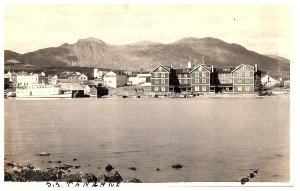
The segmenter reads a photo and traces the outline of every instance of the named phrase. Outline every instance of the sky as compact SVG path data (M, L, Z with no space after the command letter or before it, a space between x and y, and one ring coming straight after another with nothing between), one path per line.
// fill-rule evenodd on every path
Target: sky
M123 44L134 43L140 41L150 41L166 43L171 43L186 37L193 37L197 38L210 37L218 38L229 43L236 43L256 52L263 54L269 54L282 56L288 58L292 58L293 22L293 10L291 5L271 4L266 5L260 4L190 4L183 5L169 4L122 4L77 4L72 5L54 4L50 5L40 4L4 4L4 49L8 49L20 53L24 53L43 48L59 46L64 43L74 44L79 39L91 37L98 38L109 44L113 44L118 45Z

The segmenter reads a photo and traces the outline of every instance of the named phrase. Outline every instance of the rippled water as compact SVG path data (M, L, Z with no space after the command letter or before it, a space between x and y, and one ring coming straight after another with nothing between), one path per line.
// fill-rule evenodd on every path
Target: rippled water
M150 99L68 99L46 100L23 100L9 99L5 100L5 153L6 161L14 161L23 164L31 164L42 169L66 164L81 165L79 169L73 171L91 172L97 175L103 174L105 165L109 163L114 165L123 178L135 177L145 182L174 182L235 181L247 175L251 169L260 169L259 174L251 181L284 182L289 181L289 140L289 97L273 98L242 98ZM44 151L52 154L47 157L40 157L33 154ZM178 171L170 166L176 163L181 163L184 167ZM61 160L63 164L47 163L51 161ZM128 170L132 166L137 167L136 171ZM78 161L72 161L75 157ZM160 167L160 171L155 170Z

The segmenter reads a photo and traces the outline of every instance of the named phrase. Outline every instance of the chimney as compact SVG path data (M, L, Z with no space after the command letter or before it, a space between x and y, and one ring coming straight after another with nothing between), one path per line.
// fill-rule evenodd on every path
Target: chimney
M257 72L257 64L255 64L255 72Z
M202 64L205 65L204 56L202 56Z
M192 67L192 63L190 62L188 62L188 68L191 69Z
M214 71L214 66L212 64L211 69L212 74Z

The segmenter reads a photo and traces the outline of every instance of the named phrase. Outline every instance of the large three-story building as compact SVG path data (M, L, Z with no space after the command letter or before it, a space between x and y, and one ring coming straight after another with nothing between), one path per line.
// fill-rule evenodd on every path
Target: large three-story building
M226 92L243 93L247 93L254 92L254 86L255 76L257 72L257 66L254 67L249 65L243 64L236 67L218 68L216 69L212 66L210 67L204 64L196 65L198 66L176 69L166 66L160 66L155 69L151 72L151 88L152 92L160 94L166 94L170 92L180 93L181 92L199 93L212 92Z

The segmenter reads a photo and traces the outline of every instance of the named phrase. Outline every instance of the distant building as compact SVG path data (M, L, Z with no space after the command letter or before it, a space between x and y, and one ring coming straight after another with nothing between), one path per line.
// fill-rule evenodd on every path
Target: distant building
M53 75L49 76L48 77L48 83L52 85L54 85L58 84L58 76L57 75L51 76Z
M40 74L21 74L17 75L17 87L26 87L33 86L37 84L48 84L47 78L44 76Z
M114 72L110 71L112 72L108 72L106 75L105 74L103 78L104 84L110 87L115 88L119 87L124 86L126 85L127 77L127 76L122 74L118 74Z
M84 74L82 74L78 77L78 81L81 82L88 81L88 77Z
M95 68L93 72L93 77L97 79L102 79L104 76L105 75L110 71L106 70L102 70Z
M266 75L261 78L261 82L263 85L267 87L271 87L275 85L280 83L280 81L276 79L269 76L270 75Z
M104 95L108 95L108 89L104 87L100 86L102 85L95 86L97 85L88 85L86 86L85 86L84 90L84 94L89 96L91 97L98 98Z
M137 76L129 77L128 80L128 84L133 85L139 85L147 83L150 83L151 81L151 76L150 72L142 72L142 73L135 75Z
M66 92L70 92L72 93L72 97L84 97L84 90L82 86L78 83L60 83L62 82L58 83L59 86L61 90Z
M290 80L286 80L285 82L284 80L284 88L290 88Z

